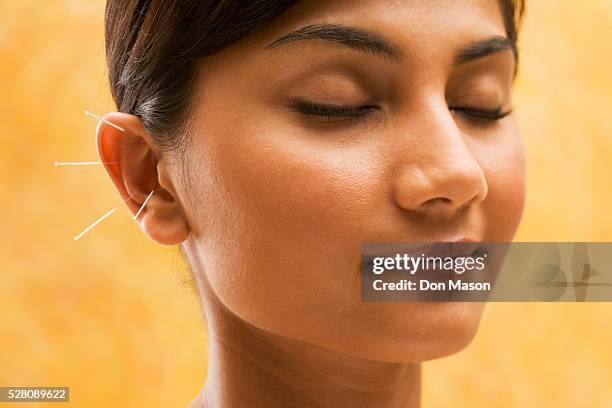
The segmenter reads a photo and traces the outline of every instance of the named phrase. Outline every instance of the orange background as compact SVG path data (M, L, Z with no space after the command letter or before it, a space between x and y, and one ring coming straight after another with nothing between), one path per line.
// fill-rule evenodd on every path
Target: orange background
M144 238L123 207L77 243L71 238L99 216L118 204L118 197L101 167L52 167L53 161L97 160L94 142L95 121L82 114L85 109L100 113L114 110L106 82L103 43L103 1L0 0L0 200L2 207L0 238L0 385L63 385L71 387L71 403L53 406L96 407L185 407L203 385L207 358L203 325L197 298L177 250L159 247ZM554 1L530 0L521 39L522 65L514 96L526 146L528 165L528 196L525 217L516 240L535 241L612 241L612 116L612 0ZM571 304L501 303L488 305L478 336L465 352L424 365L423 407L465 407L612 407L612 303Z

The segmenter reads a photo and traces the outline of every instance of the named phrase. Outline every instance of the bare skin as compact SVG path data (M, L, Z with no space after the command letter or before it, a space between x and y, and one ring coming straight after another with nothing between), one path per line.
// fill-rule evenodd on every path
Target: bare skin
M420 394L420 364L389 363L357 358L277 335L257 328L238 318L223 306L207 284L204 296L209 335L209 375L205 389L191 404L190 408L215 407L267 407L286 406L309 407L418 407Z
M420 362L458 352L473 340L484 305L477 303L367 303L360 300L359 261L361 243L381 241L511 241L519 222L524 202L524 171L522 147L512 108L511 87L515 63L512 49L504 42L505 32L497 1L336 1L302 2L257 33L204 60L184 155L159 149L135 115L108 113L105 118L127 129L124 133L102 123L98 129L98 151L106 169L131 211L135 213L151 191L155 191L139 221L144 233L162 245L182 245L198 283L208 324L210 358L207 384L191 407L414 407L419 405ZM317 24L357 28L344 43L325 38L285 37L291 32ZM330 120L328 109L312 109L312 104L349 106ZM359 36L366 31L385 42L372 43L373 36Z

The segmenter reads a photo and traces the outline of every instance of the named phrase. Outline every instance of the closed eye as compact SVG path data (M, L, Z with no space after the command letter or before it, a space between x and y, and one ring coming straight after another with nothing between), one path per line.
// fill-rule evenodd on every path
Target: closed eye
M375 105L344 105L313 102L305 100L298 100L291 106L292 110L307 116L323 119L329 123L339 122L348 120L353 121L357 121L365 119L371 113L381 108ZM478 121L494 121L499 120L512 113L512 109L503 111L501 107L494 109L487 109L468 107L449 107L450 111L471 120Z
M314 102L303 100L298 100L292 105L292 110L308 116L324 119L328 122L338 122L346 120L356 121L367 118L365 117L374 111L379 110L379 107L375 105L342 105L323 103Z
M449 111L456 113L469 119L484 121L494 121L499 120L512 113L512 109L504 110L500 107L492 110L488 109L484 109L467 107L449 107Z

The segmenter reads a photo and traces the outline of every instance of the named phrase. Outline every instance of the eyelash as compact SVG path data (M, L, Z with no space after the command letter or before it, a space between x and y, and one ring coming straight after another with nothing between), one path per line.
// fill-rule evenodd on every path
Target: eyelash
M448 109L459 114L469 118L473 120L480 121L496 121L501 119L512 113L512 109L507 110L503 112L501 107L492 110L472 108L456 107L451 107Z
M328 123L334 123L349 120L353 122L358 122L366 119L368 114L381 108L374 105L369 105L355 106L345 105L323 104L306 101L299 101L294 105L294 110L305 115L325 118ZM455 112L473 121L486 122L491 122L499 120L510 114L513 110L502 111L502 107L492 110L464 107L449 107L450 111Z
M294 105L294 110L305 115L324 118L329 123L334 123L348 120L352 122L358 122L366 119L368 114L381 108L374 105L365 105L357 106L345 105L323 104L306 101L299 101Z

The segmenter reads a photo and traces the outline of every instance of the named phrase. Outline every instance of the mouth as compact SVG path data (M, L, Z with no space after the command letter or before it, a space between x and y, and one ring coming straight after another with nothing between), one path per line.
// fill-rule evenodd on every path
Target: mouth
M462 236L454 238L445 238L435 241L395 243L370 243L362 245L362 266L372 270L376 259L380 263L380 258L391 259L388 264L405 262L406 257L428 259L454 259L463 257L468 258L475 258L487 253L486 245L473 238ZM434 268L425 270L430 273L437 272L448 274L448 270ZM420 268L414 272L426 271Z
M473 238L461 237L457 238L442 238L438 240L431 240L415 242L394 242L364 243L362 247L363 256L369 256L387 257L394 256L399 253L404 253L417 255L450 257L467 256L473 255L485 246L483 243Z

